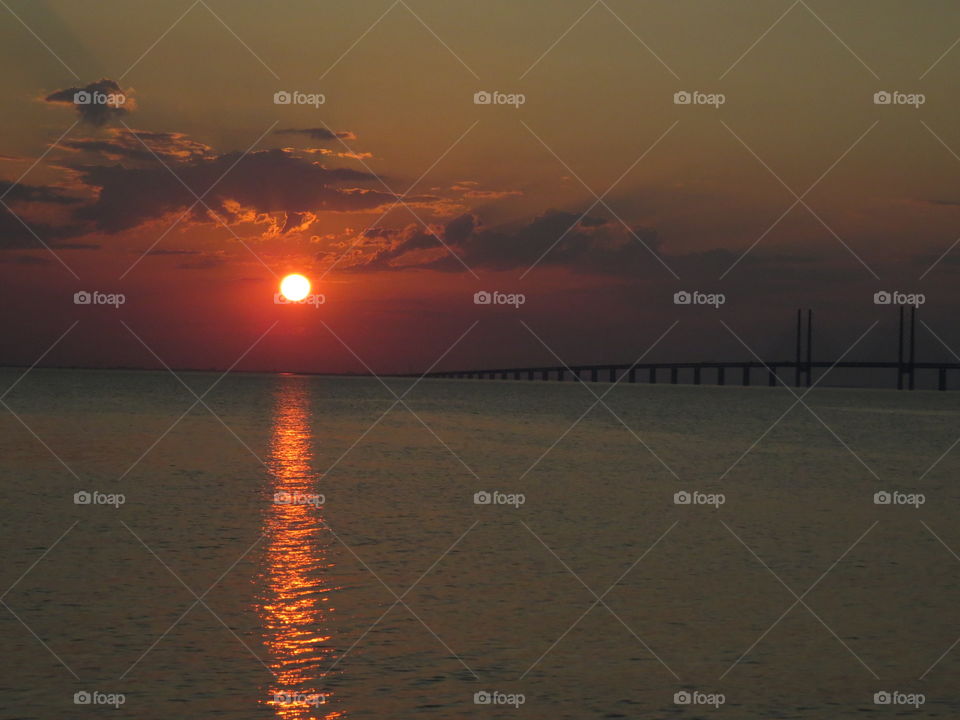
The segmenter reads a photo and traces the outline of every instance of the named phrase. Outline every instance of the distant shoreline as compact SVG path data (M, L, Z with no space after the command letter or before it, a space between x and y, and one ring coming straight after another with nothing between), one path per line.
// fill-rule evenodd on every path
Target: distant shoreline
M0 370L59 370L105 372L124 372L197 373L222 374L228 372L232 375L236 374L255 375L287 375L310 376L351 377L375 377L369 373L347 373L300 371L268 370L230 370L214 368L167 368L125 367L121 366L109 367L59 366L40 365L33 367L25 365L0 365ZM396 374L390 375L384 373L381 377L397 376Z
M283 376L372 379L396 379L401 378L431 380L457 380L454 378L442 378L433 373L424 376L419 373L377 373L267 370L228 370L213 368L169 368L55 366L0 365L0 370L25 371L62 371L140 373L161 373L193 374ZM697 384L686 382L677 383L661 382L656 383L640 382L630 383L622 380L617 383L624 387L668 387L672 386L737 389L782 389L782 385L771 386L756 384L746 387L736 383L721 385L710 383ZM578 380L568 378L562 382L555 380L498 379L494 380L459 379L463 382L474 382L483 384L518 383L536 385L574 386L579 383L609 385L607 381L594 382L582 379ZM870 390L900 392L896 388L878 384L833 384L822 382L817 387L828 389ZM919 387L913 392L940 392L935 385ZM787 386L801 394L807 388L794 386L788 382Z

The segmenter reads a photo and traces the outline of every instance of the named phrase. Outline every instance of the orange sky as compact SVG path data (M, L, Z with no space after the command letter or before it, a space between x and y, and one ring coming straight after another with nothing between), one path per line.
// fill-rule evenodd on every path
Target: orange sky
M959 252L945 254L960 234L960 130L956 128L960 8L949 2L760 3L756 2L432 2L284 3L268 12L251 0L79 4L11 1L0 27L6 101L0 136L0 194L8 207L0 219L0 314L8 339L0 363L30 364L76 319L78 326L47 359L54 364L101 366L158 364L118 320L128 323L170 366L226 368L274 322L279 323L241 368L386 372L427 369L474 321L479 323L447 359L455 366L511 365L554 361L521 320L568 362L630 362L676 319L681 325L658 352L672 359L743 354L717 318L741 329L763 354L788 351L792 314L799 305L817 308L825 352L840 353L875 319L888 327L892 312L871 302L877 289L926 292L925 317L948 347L960 347L951 325ZM293 270L310 276L327 301L318 309L273 304L278 277ZM121 110L97 112L72 104L74 90L112 89L128 98ZM718 312L676 307L672 294L681 289L724 292L729 302ZM524 293L528 300L521 309L476 306L472 295L480 289ZM76 306L71 298L79 289L126 295L122 309ZM721 107L675 104L680 90L724 95ZM923 95L923 106L874 104L878 90ZM474 104L477 91L524 95L522 106ZM324 95L323 105L274 104L277 91ZM889 354L891 340L883 329L863 352ZM927 337L930 355L949 353L937 339Z

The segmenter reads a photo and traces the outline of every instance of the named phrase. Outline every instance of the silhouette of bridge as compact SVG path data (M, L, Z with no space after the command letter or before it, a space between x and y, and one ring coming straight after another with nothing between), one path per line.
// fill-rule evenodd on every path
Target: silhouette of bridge
M647 383L654 384L669 376L670 384L679 384L682 372L694 385L708 384L725 385L738 378L741 385L750 386L755 376L771 387L787 382L779 377L781 372L792 375L795 387L811 387L814 369L850 369L895 370L897 389L915 390L917 370L936 371L938 390L948 390L948 372L960 370L960 363L928 363L916 361L916 307L910 309L909 331L905 336L905 312L901 305L899 315L898 357L896 361L813 361L812 356L813 334L813 312L807 309L805 334L802 309L797 311L795 358L791 360L783 358L768 361L702 362L664 362L620 364L562 365L428 372L427 378L565 381L566 377L580 380L636 383L645 377ZM908 353L905 358L905 345L908 339Z

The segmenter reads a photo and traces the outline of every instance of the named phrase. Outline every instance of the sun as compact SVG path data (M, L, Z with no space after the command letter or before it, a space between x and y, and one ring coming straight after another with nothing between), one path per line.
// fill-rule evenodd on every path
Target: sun
M280 284L280 293L287 299L294 302L298 302L306 298L310 292L311 288L310 281L304 276L300 274L292 274L284 277Z

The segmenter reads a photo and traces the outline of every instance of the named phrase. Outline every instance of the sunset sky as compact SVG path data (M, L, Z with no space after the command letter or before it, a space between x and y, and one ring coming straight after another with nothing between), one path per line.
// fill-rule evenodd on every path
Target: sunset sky
M31 364L77 320L42 365L159 367L141 340L171 367L227 369L271 326L238 370L423 372L468 332L437 369L542 364L575 363L632 362L677 320L678 324L647 359L744 359L749 355L723 322L763 357L790 356L795 308L815 309L819 355L836 359L878 320L853 356L893 359L895 310L872 302L878 289L925 293L919 342L924 359L955 359L945 345L960 352L956 323L960 238L959 6L954 2L858 0L843 3L592 0L511 1L365 0L361 2L182 0L100 1L9 0L0 10L3 105L0 138L0 348L0 364ZM291 271L309 276L326 301L320 308L274 304L278 280ZM676 290L725 293L721 309L673 305ZM122 107L77 106L71 98L77 90L123 93ZM474 305L478 290L525 294L522 308ZM74 305L81 290L124 294L122 307ZM874 104L877 91L923 94L922 106ZM723 94L722 106L674 104L679 91ZM524 95L522 106L474 104L477 91ZM324 95L322 106L274 103L279 91Z

